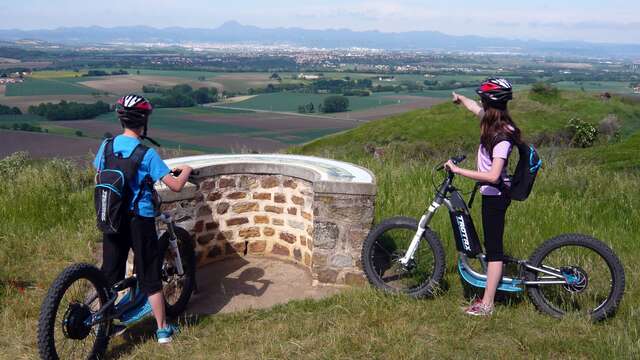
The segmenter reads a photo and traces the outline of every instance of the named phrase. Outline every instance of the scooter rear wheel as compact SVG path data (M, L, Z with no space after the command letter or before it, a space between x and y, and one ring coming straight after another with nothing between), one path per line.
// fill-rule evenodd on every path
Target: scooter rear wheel
M530 265L540 268L546 266L561 271L571 283L567 284L547 285L530 285L527 290L529 296L539 311L559 318L571 313L583 314L590 317L594 321L600 321L614 314L624 294L625 282L624 268L612 249L602 242L589 236L577 234L564 234L551 239L542 244L532 255L529 261ZM531 271L527 275L528 280L540 280L546 275Z

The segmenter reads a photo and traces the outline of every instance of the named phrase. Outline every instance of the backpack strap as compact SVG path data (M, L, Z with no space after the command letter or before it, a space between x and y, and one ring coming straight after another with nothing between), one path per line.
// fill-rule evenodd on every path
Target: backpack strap
M139 203L142 198L142 195L147 191L153 192L154 190L153 186L154 182L148 173L141 181L139 185L139 190L133 202L134 208L134 213L139 215ZM142 144L138 144L130 156L130 160L135 164L134 167L136 174L149 148Z
M109 169L111 164L111 159L112 159L114 155L113 146L114 140L113 138L109 138L104 141L104 145L101 162L100 166L101 165L103 169L105 168Z

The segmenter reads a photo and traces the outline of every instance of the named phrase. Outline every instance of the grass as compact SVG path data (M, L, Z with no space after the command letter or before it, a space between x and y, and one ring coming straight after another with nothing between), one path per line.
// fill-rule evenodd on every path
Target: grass
M82 77L82 74L87 72L79 72L68 70L43 70L41 71L34 71L30 76L31 78L38 79L51 79L56 78L54 79L65 78L71 78Z
M554 83L554 86L564 90L568 90L592 92L607 92L625 94L629 94L633 93L633 88L631 87L629 82L613 81L565 81Z
M455 251L448 216L445 211L438 212L431 225L441 238L447 253L446 290L434 299L416 300L403 296L387 296L367 288L350 290L320 301L297 301L267 309L183 319L183 331L172 345L159 348L151 337L152 322L146 322L133 329L128 337L113 339L110 358L243 359L371 359L477 358L482 353L501 359L592 358L630 359L640 357L640 314L637 309L640 296L640 276L634 264L640 256L640 196L636 188L640 178L636 159L640 136L636 133L611 146L588 149L541 148L545 163L531 198L524 202L514 202L508 212L505 239L505 250L513 256L525 258L546 239L561 233L578 232L595 236L610 245L622 260L626 271L626 294L615 317L598 325L576 316L557 320L537 312L526 297L515 296L498 306L495 315L487 320L465 317L458 308L464 304L463 289L455 270ZM52 278L65 266L75 261L91 259L91 250L98 236L93 224L90 175L82 171L72 171L63 163L55 161L36 164L1 165L0 179L12 188L12 192L0 192L1 239L0 298L0 345L6 358L31 358L36 356L35 333L39 305ZM434 192L428 169L449 153L477 142L477 129L459 109L444 105L425 112L416 112L374 123L291 150L296 153L330 157L364 166L375 173L378 186L375 214L376 222L393 215L418 217L430 202ZM361 150L368 142L402 138L406 146L417 146L422 142L441 144L439 150L418 156L401 147L389 147L380 161ZM594 119L612 110L634 111L612 102L585 109L572 103L586 101L583 96L550 106L547 110L570 114L570 109L583 116L595 110ZM560 120L540 109L538 123L526 125L533 129L556 128ZM525 117L524 107L541 106L524 102L516 104L514 113ZM608 166L612 159L635 162L635 166ZM460 186L469 190L472 183L461 181ZM471 212L479 220L479 205ZM473 167L474 159L468 159L464 166ZM416 137L408 137L413 127ZM22 281L33 286L19 286ZM633 116L622 121L635 121Z
M44 121L45 119L44 118L40 116L27 114L22 114L24 115L0 115L0 124L5 123L30 123Z
M9 97L12 96L34 96L57 95L90 95L95 92L95 90L82 85L73 83L73 82L50 78L48 79L31 79L27 78L23 83L15 84L10 84L7 86L5 95Z
M313 151L320 149L331 148L336 154L351 153L363 153L365 144L380 146L413 146L406 151L413 151L415 156L439 152L443 149L453 149L460 151L472 152L477 143L478 135L477 119L467 111L462 108L446 102L426 110L418 110L365 124L351 131L326 137L303 147L301 151ZM617 98L604 102L594 95L578 93L562 93L561 98L552 103L542 103L532 100L526 92L518 92L510 108L512 117L529 139L544 131L556 131L563 128L571 118L576 117L596 125L609 114L615 114L622 123L622 137L629 136L640 124L640 106Z

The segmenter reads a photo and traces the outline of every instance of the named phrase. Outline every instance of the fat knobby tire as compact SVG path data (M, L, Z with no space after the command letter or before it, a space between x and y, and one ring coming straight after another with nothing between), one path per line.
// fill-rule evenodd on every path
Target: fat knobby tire
M396 293L400 291L385 284L376 272L372 263L372 253L375 242L379 236L388 231L395 228L400 229L407 229L417 231L418 227L418 223L416 219L405 217L393 217L383 221L372 229L364 243L362 251L362 257L364 272L369 282L376 288L392 293ZM422 242L426 241L433 254L435 263L432 276L429 280L417 287L403 292L413 297L430 297L434 296L443 278L445 269L445 252L441 242L436 233L427 227L421 239Z
M592 237L580 234L563 234L548 240L535 250L531 256L529 261L532 266L540 266L546 256L554 250L564 246L581 246L589 249L597 253L606 261L612 276L612 288L610 293L603 306L599 309L591 314L591 319L595 322L600 321L614 315L623 296L625 287L625 275L623 265L611 248L604 243ZM529 296L538 310L557 318L561 318L565 314L550 306L545 299L538 286L529 286L527 290ZM535 274L529 272L529 279L535 278Z
M55 348L54 330L56 325L60 323L62 319L56 319L56 316L60 302L68 288L76 281L80 279L85 279L91 282L98 291L98 295L102 304L106 303L108 299L107 281L101 271L93 265L85 263L78 263L67 267L55 280L49 289L47 294L42 304L38 324L38 347L41 358L47 360L57 360L59 357ZM107 322L106 326L101 326L91 351L86 359L101 359L106 351L109 340L108 332L111 324Z
M185 310L195 287L195 281L196 263L194 247L192 238L187 231L179 227L175 227L174 231L177 237L180 254L184 267L184 281L183 290L178 299L173 305L165 303L167 316L175 317L179 315ZM168 238L169 234L166 232L160 237L160 242L168 243Z

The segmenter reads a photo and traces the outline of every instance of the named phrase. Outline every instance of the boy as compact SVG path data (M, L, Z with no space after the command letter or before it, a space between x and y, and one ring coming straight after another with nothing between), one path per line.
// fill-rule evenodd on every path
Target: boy
M156 320L158 329L156 333L158 343L169 343L178 328L166 322L164 298L162 291L161 269L165 250L159 245L155 224L156 206L154 202L153 184L161 179L172 191L179 192L187 181L192 169L186 165L178 167L174 171L181 171L177 177L172 176L170 170L155 150L142 145L140 141L146 139L147 125L153 106L142 96L131 94L119 99L116 105L117 115L124 130L122 134L112 139L108 139L103 142L94 161L95 168L99 171L105 169L105 162L112 164L121 164L131 157L130 161L138 161L136 166L125 166L138 170L133 174L126 174L130 191L124 198L126 209L119 229L116 234L103 234L103 261L102 270L107 278L110 286L124 278L127 258L130 247L134 250L136 274L141 291L148 296L148 301L138 314L133 314L130 318L140 318L152 311Z

